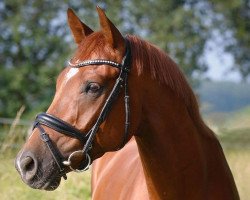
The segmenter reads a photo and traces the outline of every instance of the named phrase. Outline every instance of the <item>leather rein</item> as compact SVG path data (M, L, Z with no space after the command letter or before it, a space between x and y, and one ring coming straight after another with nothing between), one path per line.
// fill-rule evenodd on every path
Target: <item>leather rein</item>
M125 97L124 95L125 113L125 131L123 139L121 145L118 149L122 148L125 144L127 140L130 121L129 97L128 90L128 74L130 70L131 54L130 46L129 41L125 38L126 44L126 52L123 58L121 63L117 63L112 61L100 59L92 60L87 60L82 62L78 64L73 64L69 61L69 66L73 68L78 68L93 65L108 65L120 69L120 73L117 79L113 88L105 102L103 107L95 123L92 127L87 133L88 134L82 132L68 123L57 117L47 113L42 113L38 114L35 120L34 124L33 129L38 128L40 132L40 136L42 141L46 144L56 163L59 169L61 176L66 180L67 178L65 170L65 166L76 172L81 172L87 170L92 162L89 152L92 147L92 143L99 128L102 123L106 119L107 115L111 109L113 103L124 86ZM53 143L48 135L42 126L42 125L50 128L64 135L78 139L83 145L83 149L71 153L68 159L63 158L60 152ZM75 155L80 155L85 158L80 165L79 168L74 168L72 165L72 160Z

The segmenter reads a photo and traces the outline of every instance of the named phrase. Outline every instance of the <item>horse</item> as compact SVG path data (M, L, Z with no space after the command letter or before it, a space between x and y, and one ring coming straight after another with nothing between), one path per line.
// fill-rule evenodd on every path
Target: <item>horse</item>
M144 175L143 169L137 147L136 142L133 136L132 139L119 151L105 153L102 157L94 161L92 165L91 183L92 195L92 199L100 200L98 199L107 200L114 199L143 200L149 200L149 195L147 189L146 181Z
M48 190L55 190L60 184L61 178L67 179L67 173L73 171L80 172L88 169L92 162L96 161L93 168L93 195L102 199L125 199L137 191L127 185L125 181L116 181L116 177L110 175L117 174L118 178L136 179L137 174L143 176L141 185L145 182L147 199L198 200L219 200L223 199L232 200L239 199L236 185L220 144L214 133L208 128L202 119L196 98L185 77L175 62L161 50L152 44L132 35L123 36L101 8L97 7L101 30L95 32L80 20L71 9L67 9L68 23L77 47L75 52L67 67L60 73L57 79L55 96L46 113L41 113L36 116L32 133L16 157L15 165L23 181L32 188ZM125 149L136 144L137 148L132 147L132 156ZM114 152L112 157L108 155L104 160L106 152ZM135 157L139 160L135 162L129 161ZM102 172L102 166L107 167ZM133 168L138 167L138 172ZM108 169L112 170L106 174ZM128 184L133 184L131 180Z

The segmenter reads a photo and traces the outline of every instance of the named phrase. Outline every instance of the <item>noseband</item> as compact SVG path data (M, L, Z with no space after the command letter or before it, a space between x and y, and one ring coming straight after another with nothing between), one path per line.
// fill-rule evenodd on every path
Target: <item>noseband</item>
M121 145L118 149L122 148L125 144L127 140L130 121L129 99L128 90L128 74L130 70L131 53L129 41L125 38L126 44L126 51L125 55L122 60L121 64L112 61L100 59L94 60L90 60L84 61L78 64L73 64L69 61L69 66L74 68L78 68L93 65L108 65L120 69L120 73L111 92L106 100L102 109L95 123L90 130L85 134L68 123L50 114L46 113L42 113L38 114L35 120L34 124L34 128L38 128L40 132L40 136L42 141L46 144L52 155L60 171L60 175L66 180L67 178L65 170L65 166L67 166L73 171L80 172L84 171L88 169L92 161L89 155L89 151L91 150L93 140L99 128L102 123L106 119L107 115L111 109L112 105L114 101L117 97L120 91L124 86L125 97L124 95L125 111L125 131L123 139ZM64 159L60 152L55 146L51 140L49 136L43 128L42 125L50 128L64 135L78 139L83 145L83 149L71 153L67 160ZM78 168L79 169L72 167L72 160L75 155L80 155L85 158Z

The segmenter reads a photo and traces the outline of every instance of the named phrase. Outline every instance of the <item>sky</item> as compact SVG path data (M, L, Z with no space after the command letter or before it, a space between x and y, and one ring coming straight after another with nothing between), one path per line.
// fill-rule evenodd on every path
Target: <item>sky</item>
M210 78L211 80L218 81L227 81L240 82L241 78L240 73L235 70L230 70L232 69L234 64L234 60L232 55L224 51L224 47L223 44L225 44L225 41L221 35L216 30L213 37L207 43L207 47L206 47L204 55L205 55L205 59L209 67L208 70L204 76Z
M208 64L209 68L205 75L205 77L207 77L215 81L227 81L240 82L241 78L239 73L235 71L229 70L232 68L233 64L233 59L231 55L224 53L217 52L219 51L215 49L211 50L211 51L206 53L206 61Z

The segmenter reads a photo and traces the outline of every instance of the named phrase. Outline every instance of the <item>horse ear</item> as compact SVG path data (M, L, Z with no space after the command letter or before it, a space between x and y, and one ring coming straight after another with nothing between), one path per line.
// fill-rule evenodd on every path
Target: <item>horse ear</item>
M92 33L93 33L93 30L91 29L80 20L76 15L72 9L68 8L67 12L68 20L68 24L71 30L73 36L76 43L77 44L79 45L83 39Z
M123 37L119 31L114 25L107 17L104 11L98 6L96 7L99 17L99 19L102 32L103 32L106 39L109 44L114 48L124 50L125 48L125 41Z

